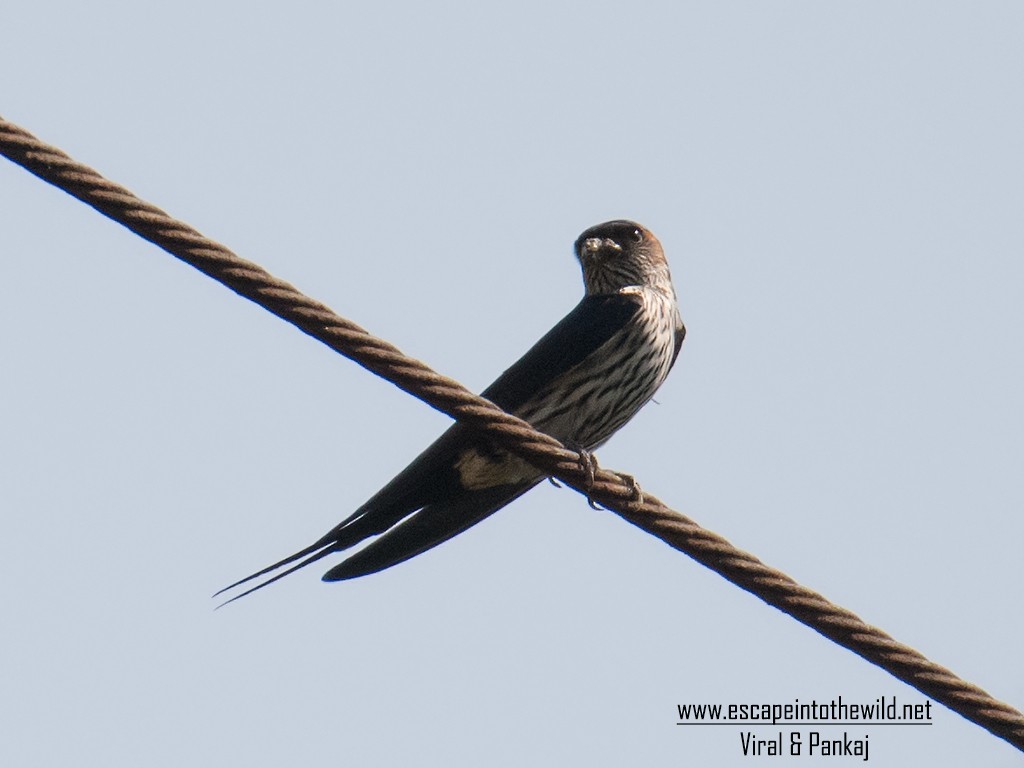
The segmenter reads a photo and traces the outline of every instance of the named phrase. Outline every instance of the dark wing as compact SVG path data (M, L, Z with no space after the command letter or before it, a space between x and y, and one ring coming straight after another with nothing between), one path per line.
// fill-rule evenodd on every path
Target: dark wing
M221 590L218 594L291 564L301 562L232 599L237 599L331 553L341 551L377 534L386 534L327 573L325 580L344 579L379 571L419 554L471 527L531 488L537 481L514 483L477 490L463 488L454 465L461 452L487 443L463 424L454 424L408 466L350 516L310 546ZM588 296L481 394L507 411L516 411L536 393L596 351L641 310L639 299L628 295ZM413 513L417 513L403 524L396 525Z
M539 480L502 485L480 490L464 491L440 502L426 506L389 530L386 534L330 569L323 577L323 581L336 581L354 578L383 570L413 557L453 537L486 518L535 486Z
M591 355L634 318L642 308L640 299L633 295L615 295L586 296L578 305L481 394L507 411L513 412L562 374L570 370Z

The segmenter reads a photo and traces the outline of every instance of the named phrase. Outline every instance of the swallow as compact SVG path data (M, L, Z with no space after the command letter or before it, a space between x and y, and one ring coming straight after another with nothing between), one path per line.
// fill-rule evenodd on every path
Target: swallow
M602 445L649 401L667 377L678 356L685 334L667 261L659 240L643 226L628 220L614 220L586 229L575 242L574 252L582 268L585 293L578 305L481 394L490 401L585 455ZM546 475L463 424L456 423L351 515L307 547L219 591L218 595L262 577L268 578L227 601L239 599L331 554L343 552L375 536L374 540L325 572L324 581L346 580L384 570L420 554L470 528L531 489Z

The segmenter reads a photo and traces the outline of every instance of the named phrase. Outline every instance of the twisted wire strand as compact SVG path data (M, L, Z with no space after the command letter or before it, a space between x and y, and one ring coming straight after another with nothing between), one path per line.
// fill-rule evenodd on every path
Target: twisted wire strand
M433 407L484 432L497 443L641 529L682 552L752 594L1024 751L1024 714L963 679L841 607L670 508L646 492L638 500L634 487L619 474L598 468L592 483L577 453L420 362L309 297L287 283L141 199L0 116L0 153L35 175L71 195L372 372Z

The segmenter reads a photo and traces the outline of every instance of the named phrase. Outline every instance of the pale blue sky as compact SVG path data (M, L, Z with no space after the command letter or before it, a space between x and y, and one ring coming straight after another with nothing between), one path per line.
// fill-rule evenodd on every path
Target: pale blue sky
M25 4L5 10L0 52L0 112L470 387L481 389L576 303L583 290L570 245L584 227L615 216L636 218L658 234L668 252L689 333L675 371L653 404L599 453L602 465L635 474L648 491L1003 699L1024 707L1021 598L1024 429L1024 7L1015 2L387 4L176 4L162 8L106 2ZM444 428L448 420L7 162L0 163L0 356L0 503L3 507L0 764L21 766L340 765L744 765L738 729L676 727L676 704L924 697L608 513L592 511L577 494L545 485L465 535L405 565L353 583L321 585L319 566L220 612L208 596L218 588L304 545L348 514ZM931 728L870 728L871 765L1018 765L1020 753L941 707Z

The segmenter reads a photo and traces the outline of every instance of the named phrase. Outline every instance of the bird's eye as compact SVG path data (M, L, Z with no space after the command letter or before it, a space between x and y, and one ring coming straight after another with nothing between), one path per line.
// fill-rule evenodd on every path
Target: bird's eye
M631 234L634 241L638 243L642 242L643 238L643 235L640 229L634 229Z

